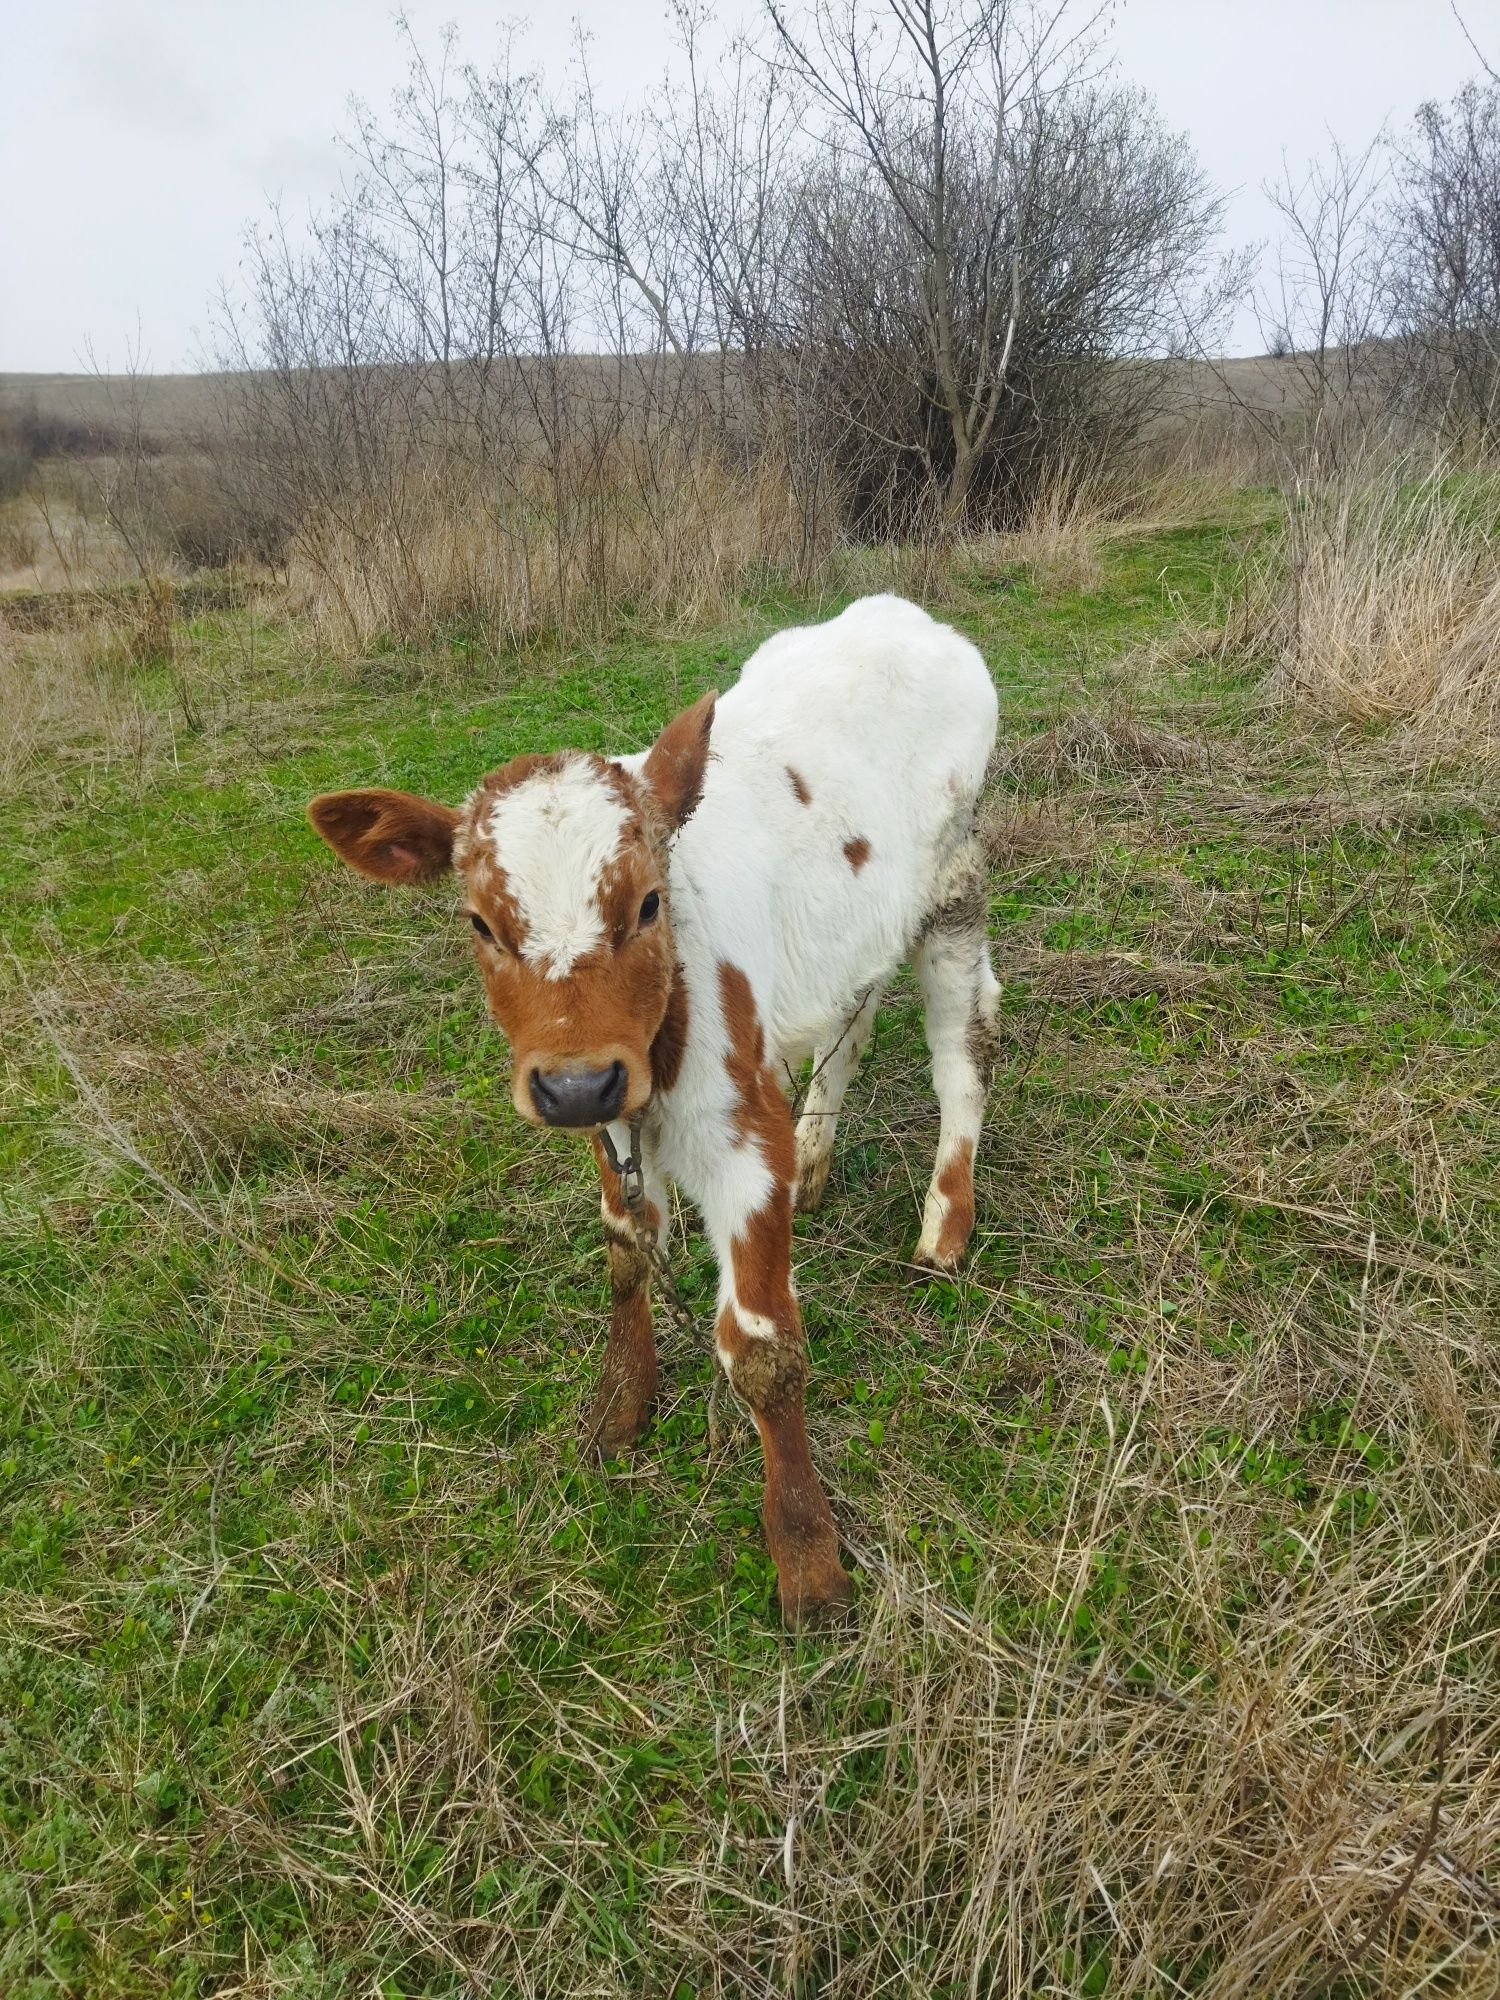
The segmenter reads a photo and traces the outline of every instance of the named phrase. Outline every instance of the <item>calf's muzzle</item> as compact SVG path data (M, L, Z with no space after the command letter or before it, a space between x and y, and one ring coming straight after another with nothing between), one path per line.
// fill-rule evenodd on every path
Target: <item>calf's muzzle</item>
M627 1070L618 1059L603 1069L564 1068L548 1072L533 1068L529 1080L530 1096L540 1118L551 1127L588 1128L614 1121L623 1107L627 1088Z

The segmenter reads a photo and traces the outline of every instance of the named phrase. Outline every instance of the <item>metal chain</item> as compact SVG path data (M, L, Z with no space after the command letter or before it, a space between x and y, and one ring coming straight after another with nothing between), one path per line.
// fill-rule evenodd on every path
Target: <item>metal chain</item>
M656 1279L662 1302L681 1332L694 1335L697 1329L694 1315L681 1299L669 1259L661 1243L659 1232L651 1227L645 1218L646 1198L641 1113L629 1121L630 1153L622 1163L606 1126L600 1130L600 1140L610 1166L619 1178L621 1196L638 1248L646 1256Z

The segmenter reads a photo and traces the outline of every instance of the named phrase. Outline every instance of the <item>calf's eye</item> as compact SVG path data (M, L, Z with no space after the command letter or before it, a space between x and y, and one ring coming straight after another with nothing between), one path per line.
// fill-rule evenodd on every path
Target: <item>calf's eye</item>
M646 895L640 908L639 919L640 926L646 926L653 922L658 914L660 906L660 894L653 890Z
M469 912L471 924L479 936L488 941L493 942L493 934L487 923L478 913Z

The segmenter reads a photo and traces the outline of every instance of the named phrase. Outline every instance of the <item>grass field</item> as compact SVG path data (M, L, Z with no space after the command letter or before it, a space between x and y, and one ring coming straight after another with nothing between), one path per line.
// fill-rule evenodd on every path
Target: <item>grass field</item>
M858 1580L858 1630L793 1642L775 1620L754 1427L710 1387L711 1260L691 1226L676 1262L701 1338L660 1325L666 1388L654 1428L629 1462L588 1469L576 1441L607 1319L596 1188L585 1147L517 1123L452 895L380 893L335 866L301 816L320 788L386 781L451 799L519 748L633 748L781 622L838 607L750 601L718 631L621 640L586 656L491 659L467 647L321 663L298 631L246 609L194 617L170 666L101 668L85 704L40 702L0 799L0 1315L0 1993L66 1995L1471 1995L1500 1990L1500 813L1492 786L1456 768L1416 777L1380 735L1307 733L1264 705L1257 671L1204 650L1256 510L1230 520L1111 539L1088 593L975 559L940 608L983 646L1002 692L1002 761L990 801L993 945L1006 993L972 1264L950 1285L907 1266L937 1127L911 989L898 986L848 1101L828 1202L798 1225L798 1282L814 1358L809 1427ZM13 635L18 691L57 635Z

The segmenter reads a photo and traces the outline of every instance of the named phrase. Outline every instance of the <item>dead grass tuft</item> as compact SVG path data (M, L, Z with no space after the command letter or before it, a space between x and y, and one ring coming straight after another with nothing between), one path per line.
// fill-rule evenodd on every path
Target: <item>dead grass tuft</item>
M1107 662L1108 684L1123 691L1134 690L1147 697L1159 700L1164 690L1182 670L1218 660L1225 653L1227 641L1223 626L1185 617L1167 629L1127 647Z
M1275 792L1247 790L1210 793L1195 808L1203 825L1218 818L1240 829L1260 843L1273 845L1286 840L1349 833L1367 835L1405 833L1410 835L1441 826L1457 813L1470 814L1493 825L1500 823L1490 798L1460 789L1449 795L1427 791L1406 794L1382 792L1364 798L1333 790L1318 792Z
M997 877L1009 879L1023 876L1038 867L1045 867L1092 853L1095 845L1095 832L1086 813L1064 814L1051 805L1040 805L993 786L983 796L976 829L988 866Z
M996 761L995 774L1026 785L1051 787L1079 780L1096 780L1104 775L1162 771L1185 772L1205 769L1208 759L1205 745L1130 716L1077 711L1043 732L1029 738Z
M378 506L310 517L295 531L289 563L289 603L309 615L324 641L346 652L384 640L417 641L444 629L464 628L499 652L551 636L589 637L617 629L622 615L639 617L661 627L707 622L725 613L736 591L766 571L795 565L801 532L795 497L785 480L766 470L747 478L708 454L667 451L643 464L640 451L622 442L549 473L539 462L524 469L525 490L501 505L476 469L433 470L407 479Z
M156 730L134 687L114 669L119 642L113 628L98 620L60 632L23 636L10 631L0 620L0 671L5 681L5 699L0 704L0 786L16 786L23 772L45 754L82 740L104 757L128 754Z
M1011 950L998 952L995 965L1002 982L1020 981L1035 996L1068 1004L1139 998L1150 994L1171 1002L1224 983L1221 969L1212 966L1121 951L1055 950Z
M1098 481L1082 471L1061 467L1039 489L1019 527L1007 533L970 537L959 550L959 566L982 573L1019 566L1038 589L1049 595L1096 592L1104 582L1102 546L1119 511L1104 495Z
M1282 545L1255 569L1243 606L1237 641L1246 652L1272 662L1274 691L1320 718L1357 725L1396 725L1416 755L1492 758L1500 749L1500 552L1495 533L1494 481L1449 475L1442 467L1413 482L1397 466L1298 493L1289 502Z

